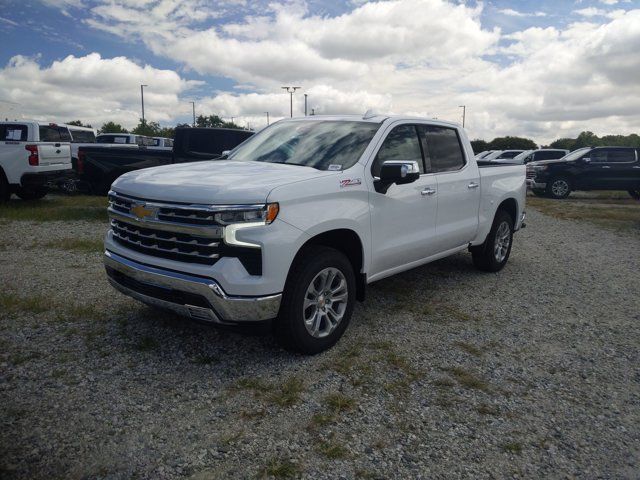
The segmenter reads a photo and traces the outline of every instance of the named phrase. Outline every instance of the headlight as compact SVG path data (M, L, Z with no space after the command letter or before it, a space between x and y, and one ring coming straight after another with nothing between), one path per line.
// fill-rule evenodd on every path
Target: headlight
M534 166L532 167L534 171L542 171L547 169L549 167L546 165L542 165L538 166Z
M272 203L264 205L250 206L245 208L239 207L224 211L215 214L215 219L218 224L223 225L254 223L259 223L270 224L277 216L279 211L279 207L278 203Z

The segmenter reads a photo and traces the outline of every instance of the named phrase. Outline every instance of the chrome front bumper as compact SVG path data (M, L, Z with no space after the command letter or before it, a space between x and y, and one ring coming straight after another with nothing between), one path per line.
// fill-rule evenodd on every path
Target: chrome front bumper
M278 315L282 294L254 297L228 296L214 280L162 269L138 263L107 250L103 256L109 282L119 291L133 298L150 305L174 311L180 315L199 320L222 324L239 324L245 322L270 320Z
M535 189L545 189L547 184L545 183L539 183L537 182L533 179L527 179L526 182L528 188Z

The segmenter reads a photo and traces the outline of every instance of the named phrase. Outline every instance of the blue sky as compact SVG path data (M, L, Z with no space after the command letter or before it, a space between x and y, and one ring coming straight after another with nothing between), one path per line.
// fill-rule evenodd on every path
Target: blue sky
M44 2L5 0L0 16L0 64L7 79L17 83L22 73L36 69L43 87L64 90L65 86L55 82L58 67L66 76L73 67L86 74L85 64L109 66L108 61L118 56L132 63L117 67L129 71L148 66L154 71L142 73L140 81L155 83L156 95L175 96L171 110L149 107L163 125L189 118L182 104L196 98L203 112L232 115L258 127L260 109L271 109L275 118L286 113L286 102L277 96L280 83L301 82L313 96L320 111L356 109L362 101L399 113L437 115L455 120L459 103L470 103L470 118L474 134L486 136L497 129L501 133L520 133L546 138L554 131L577 131L589 121L606 118L612 129L634 129L638 117L621 118L615 111L603 112L597 97L591 98L597 112L590 117L576 104L574 118L555 103L555 88L528 84L518 66L541 67L542 50L553 48L552 58L594 44L578 40L580 28L595 41L624 41L632 47L640 34L634 26L640 2L620 0L447 2L443 0L396 0L376 3L319 1L251 2L228 0L213 3L200 0L175 0L180 7L168 11L166 23L144 20L150 10L163 8L163 0L138 0L133 2L97 0L48 0ZM116 107L117 98L105 100L101 115L128 123L135 122L135 94L125 93ZM490 115L499 101L489 102L485 98L500 95L500 83L506 79L522 82L522 98L510 98L511 110L498 119ZM20 104L21 115L56 117L56 111L30 107L26 93L0 88L0 99ZM367 41L352 49L353 44L370 35L374 40L380 38L393 43L396 34L406 42L395 49L386 45L368 48ZM88 106L69 107L69 102L81 102L68 91L63 113L83 115ZM522 119L516 107L539 109L539 113ZM162 72L173 73L167 84L152 81ZM352 104L339 95L347 89L358 94ZM598 72L583 72L587 82L598 80ZM478 75L497 84L484 86L477 82ZM630 38L620 39L613 32L622 28ZM416 10L424 19L422 23L406 13ZM84 61L55 64L71 56ZM18 55L29 65L11 65ZM105 98L116 93L101 85ZM256 49L264 48L265 55L256 57ZM450 51L438 51L438 45L445 45ZM137 82L127 78L132 91ZM389 15L389 33L383 15ZM91 114L92 122L100 121L97 115ZM603 95L610 90L599 84Z

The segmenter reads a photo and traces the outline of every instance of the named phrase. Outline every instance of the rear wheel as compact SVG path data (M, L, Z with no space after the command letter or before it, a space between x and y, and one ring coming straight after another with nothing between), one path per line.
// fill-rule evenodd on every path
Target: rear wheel
M545 197L546 195L546 191L543 189L532 189L532 192L535 196L540 197Z
M21 187L16 192L17 196L23 200L34 200L41 199L48 194L48 187L37 187L27 188Z
M629 190L628 192L631 197L637 200L640 200L640 189L636 189L634 190Z
M565 177L557 177L552 179L547 184L546 192L551 198L558 199L564 199L568 197L571 192L571 184L569 180Z
M350 262L344 254L334 249L322 246L305 248L293 265L285 287L279 317L275 326L276 337L285 349L307 354L315 354L328 349L336 343L346 330L353 311L356 291L355 275Z
M496 272L502 269L507 262L511 251L513 235L513 220L509 214L503 210L499 210L496 214L492 227L484 243L481 245L471 248L473 262L477 269L489 272Z

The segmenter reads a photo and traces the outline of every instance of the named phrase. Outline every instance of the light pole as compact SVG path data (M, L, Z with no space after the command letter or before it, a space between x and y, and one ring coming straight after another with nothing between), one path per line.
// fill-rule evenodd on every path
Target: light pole
M269 120L269 112L268 111L263 113L266 113L267 119L267 125L268 127L270 123Z
M308 96L305 92L304 97L304 111L306 117L307 115L307 98Z
M191 101L190 103L192 104L193 124L194 129L196 126L195 105L195 101Z
M466 110L466 105L462 105L458 107L463 109L462 125L464 129L465 126Z
M143 84L140 85L141 92L141 96L142 112L142 125L144 128L145 124L145 120L144 105L144 87L146 87L149 85Z
M292 104L293 94L296 90L301 88L302 87L290 86L283 86L281 88L287 91L290 95L290 115L292 118L292 111L293 113Z

